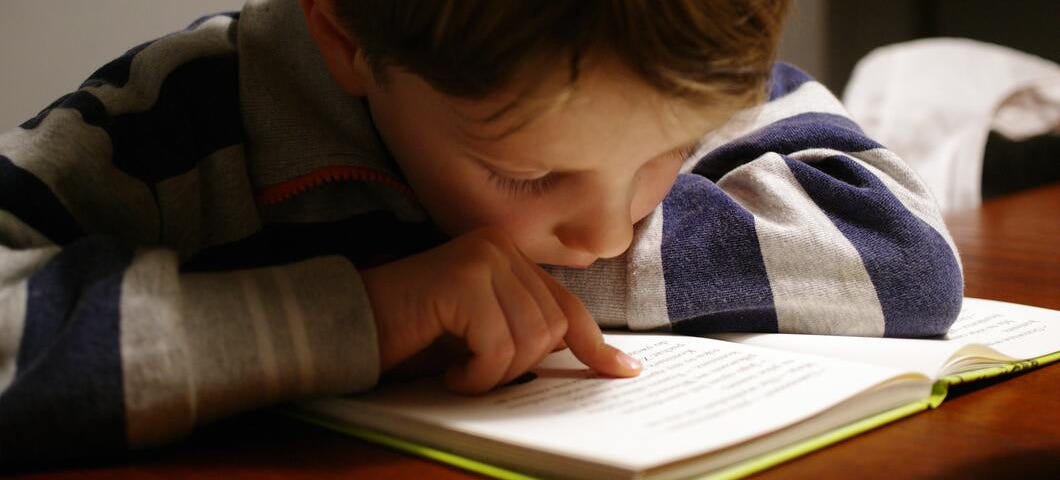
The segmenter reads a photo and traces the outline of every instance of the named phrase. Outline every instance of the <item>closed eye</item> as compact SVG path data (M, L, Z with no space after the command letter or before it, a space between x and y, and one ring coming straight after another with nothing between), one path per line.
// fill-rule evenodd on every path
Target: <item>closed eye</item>
M539 196L549 191L563 175L559 173L551 172L538 178L530 179L518 179L505 176L487 168L489 178L497 187L513 196L528 195ZM693 155L699 147L698 142L673 151L659 158L672 161L684 161Z
M501 189L514 196L527 194L537 196L546 192L552 188L557 180L558 174L550 173L535 179L516 179L504 176L488 169L489 179Z

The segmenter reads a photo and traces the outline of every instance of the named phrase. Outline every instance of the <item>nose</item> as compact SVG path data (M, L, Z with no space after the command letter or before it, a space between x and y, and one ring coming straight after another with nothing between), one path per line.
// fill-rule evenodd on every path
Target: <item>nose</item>
M623 195L611 197L600 195L585 201L579 206L574 206L570 216L556 226L554 233L563 245L569 248L589 253L598 258L610 258L620 255L628 249L632 241L633 231L629 199Z

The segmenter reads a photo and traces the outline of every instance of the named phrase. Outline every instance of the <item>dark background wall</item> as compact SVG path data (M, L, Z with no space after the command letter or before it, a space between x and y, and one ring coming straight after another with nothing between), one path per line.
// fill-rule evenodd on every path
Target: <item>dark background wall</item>
M780 58L790 60L808 70L835 92L841 93L856 62L873 49L884 45L921 38L942 36L971 38L1011 47L1060 63L1060 0L895 0L883 1L861 0L796 0L781 49Z

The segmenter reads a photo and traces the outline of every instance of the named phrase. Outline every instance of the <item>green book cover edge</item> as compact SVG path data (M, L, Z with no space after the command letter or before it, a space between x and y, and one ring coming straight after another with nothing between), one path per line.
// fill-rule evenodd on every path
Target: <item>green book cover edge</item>
M366 428L340 423L302 411L290 409L281 409L282 413L313 424L333 430L396 450L431 459L443 463L467 470L503 480L527 480L537 478L517 472L424 445Z
M894 408L838 428L734 465L717 472L710 473L696 478L716 480L728 480L740 478L762 471L777 465L824 448L833 444L914 414L929 409L929 401L923 400Z
M1060 351L1032 359L943 377L934 384L929 398L898 407L866 418L720 470L697 477L701 479L728 480L744 477L764 470L927 409L938 407L945 398L950 386L999 376L1030 369L1060 360ZM340 423L302 411L293 409L282 409L283 413L292 417L374 443L477 473L503 480L525 480L537 478L531 476L366 428Z
M928 408L928 401L919 401L892 409L768 453L699 477L705 479L735 479L761 471L859 434L924 410ZM301 420L396 450L427 458L467 470L503 480L524 480L538 478L507 469L366 428L340 423L302 411L284 408L283 413Z

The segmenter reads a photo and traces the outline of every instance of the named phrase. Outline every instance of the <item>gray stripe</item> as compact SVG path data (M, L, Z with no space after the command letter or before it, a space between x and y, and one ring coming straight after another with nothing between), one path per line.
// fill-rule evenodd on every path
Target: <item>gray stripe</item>
M190 432L196 423L198 415L198 396L196 392L196 379L190 365L192 361L187 335L180 317L179 305L181 292L178 280L177 260L173 252L157 249L138 251L123 278L120 312L121 316L120 337L127 438L131 446L138 447L157 445Z
M247 409L267 405L281 399L289 385L284 352L286 328L278 312L276 288L268 281L267 269L259 269L208 274L186 274L181 277L181 315L188 341L188 362L197 384L199 422L205 422Z
M308 348L307 364L313 369L313 377L309 383L315 394L330 394L364 390L373 387L377 381L379 356L374 317L368 297L357 271L349 261L340 257L323 257L283 267L282 275L289 280L282 283L289 297L295 301L303 319L300 324L304 333L304 340L299 339L301 333L294 333L296 345L303 342Z
M12 285L6 285L0 286L0 394L4 391L14 379L17 358L24 327L25 307L27 299L27 283L23 281Z
M895 153L885 149L881 148L856 153L851 156L878 177L895 197L911 212L918 218L932 227L943 237L953 252L959 267L961 261L955 244L945 224L939 207L926 185L908 165Z
M60 251L58 247L49 247L23 251L12 250L0 245L0 265L4 265L0 272L0 392L4 391L13 380L16 373L18 352L24 329L27 299L27 278Z
M627 328L627 278L626 253L621 256L609 259L599 259L586 269L580 269L551 266L544 266L545 270L554 276L559 283L563 285L575 295L580 298L597 323L603 328Z
M739 137L780 120L804 113L811 112L834 114L850 118L842 104L821 83L810 81L802 84L793 92L778 99L738 113L724 125L705 136L695 154L681 166L681 173L689 173L701 157L709 152Z
M18 249L51 245L51 241L35 229L28 225L12 214L4 210L0 210L0 245L4 245L11 248Z
M812 200L794 177L780 155L770 153L729 173L717 184L754 216L757 235L774 299L780 332L797 333L882 336L884 332L884 318L875 289L857 250Z
M326 166L347 165L366 167L398 177L373 127L369 112L361 99L349 95L330 76L308 32L304 21L290 21L303 15L296 1L277 2L249 2L241 12L238 40L240 79L240 101L245 126L250 182L256 189L277 184L293 177L307 174ZM343 183L316 189L329 192L316 195L313 190L297 197L289 208L283 205L266 208L264 214L269 220L282 221L292 217L291 213L304 216L309 209L332 218L354 214L344 202L334 202L335 198L359 204L359 210L364 211L366 205L385 209L404 221L420 222L427 216L420 206L393 188L369 184L356 186L358 191Z
M274 281L279 286L280 301L290 334L294 360L297 366L298 380L298 395L305 395L314 391L315 376L314 371L315 367L311 353L311 349L308 341L305 323L307 319L304 311L294 292L298 291L292 281L286 269L271 269Z
M959 265L961 261L955 245L945 224L938 206L928 188L912 169L896 154L884 148L879 148L853 153L826 149L812 149L791 153L791 158L810 163L817 159L838 155L846 155L868 170L884 184L891 194L895 196L904 207L919 219L932 227L947 242Z
M282 390L280 375L280 370L276 357L276 350L275 343L272 338L275 329L270 324L263 304L267 299L262 298L253 275L247 273L235 275L239 283L239 288L243 296L242 304L246 309L246 316L254 334L254 343L261 372L261 382L263 389L263 403L270 403L279 397Z
M403 221L417 222L426 220L426 216L417 210L410 210L403 212L393 212L387 209L388 198L399 194L394 188L384 185L360 181L358 182L336 182L316 186L280 203L260 207L260 213L263 223L308 222L334 222L368 212L383 210L393 214Z
M638 224L629 254L628 271L628 290L629 328L633 330L644 330L669 327L670 323L666 300L666 287L661 253L663 217L663 206L659 205L652 213Z
M16 165L32 173L52 190L63 205L86 231L102 232L118 236L132 244L152 244L158 240L158 215L153 196L147 185L118 170L111 162L112 148L109 136L103 129L85 124L78 111L70 109L56 109L46 116L39 126L32 130L16 129L0 134L0 151Z
M157 198L163 221L162 243L177 249L182 259L189 258L203 248L230 242L246 237L257 231L261 224L247 175L242 145L233 145L214 152L200 161L193 170L159 182L157 186Z
M239 33L240 101L248 131L249 155L256 159L253 165L270 165L269 169L256 169L250 172L255 186L273 185L293 176L305 174L327 165L352 164L370 166L385 171L385 150L372 128L369 113L361 101L345 92L331 77L303 21L291 21L291 17L299 17L303 14L296 2L250 2L243 8ZM353 158L349 162L341 157Z
M116 169L111 162L113 150L109 136L100 128L85 124L76 109L54 109L34 130L15 129L0 135L1 152L20 167L32 173L49 186L63 204L86 230L114 234L133 244L152 244L159 241L159 220L153 196L147 186ZM162 83L174 68L194 58L235 51L226 34L232 18L217 17L202 24L192 31L178 32L156 41L137 54L131 63L129 80L122 88L108 84L84 88L103 103L111 115L147 110L155 101Z
M198 381L199 420L206 421L238 411L309 395L334 394L367 389L376 383L378 372L378 349L373 316L358 275L351 263L341 257L323 257L284 266L213 274L187 274L182 277L182 314L188 341L190 367ZM302 323L288 315L292 312L305 319ZM290 279L277 282L278 276Z

